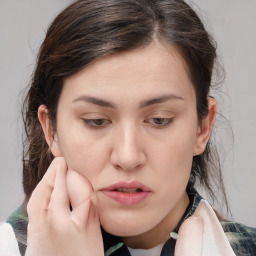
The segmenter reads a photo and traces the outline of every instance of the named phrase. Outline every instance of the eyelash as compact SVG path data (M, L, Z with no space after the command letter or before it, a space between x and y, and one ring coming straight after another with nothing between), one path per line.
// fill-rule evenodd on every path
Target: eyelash
M151 118L146 120L147 122L145 123L151 123L147 121L150 120L156 120L154 121L158 120L158 121L160 120L164 121L164 124L158 124L154 123L153 125L157 126L159 128L163 128L168 126L173 120L173 118L163 118L158 117L154 118Z
M112 122L106 119L83 119L83 121L88 127L98 129L98 128L102 128L111 123ZM157 127L158 128L163 128L168 126L172 123L173 119L174 118L161 118L157 117L159 118L151 118L146 120L145 123L152 123L148 120L154 120L156 121L157 119L163 121L164 124L158 124L154 123L153 125ZM94 123L98 121L103 122L103 125L102 123L99 125ZM107 124L106 122L107 120Z
M108 124L111 123L109 120L105 119L83 119L83 121L88 127L98 129L96 128L101 128L105 126L105 124L98 125L93 122L97 121L95 122L100 121L108 121Z

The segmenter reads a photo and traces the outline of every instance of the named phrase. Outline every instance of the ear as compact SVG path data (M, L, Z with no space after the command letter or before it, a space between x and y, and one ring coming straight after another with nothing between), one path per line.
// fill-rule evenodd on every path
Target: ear
M47 107L44 105L40 105L38 109L38 118L44 133L46 141L53 155L56 157L62 156L59 145L57 134L58 133L54 132L49 118Z
M208 141L210 137L213 126L215 121L217 104L215 99L210 97L209 99L208 97L208 106L209 112L207 116L203 119L199 127L198 128L197 136L195 144L194 152L194 156L199 155L203 153L206 147Z

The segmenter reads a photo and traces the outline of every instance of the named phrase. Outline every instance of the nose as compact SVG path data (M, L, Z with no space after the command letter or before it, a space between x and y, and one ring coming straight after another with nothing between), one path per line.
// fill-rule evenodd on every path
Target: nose
M127 125L117 130L114 139L114 145L113 150L111 154L111 163L116 169L128 171L135 170L141 168L145 164L146 158L145 153L143 149L143 144L139 129L136 129L136 127L131 125Z

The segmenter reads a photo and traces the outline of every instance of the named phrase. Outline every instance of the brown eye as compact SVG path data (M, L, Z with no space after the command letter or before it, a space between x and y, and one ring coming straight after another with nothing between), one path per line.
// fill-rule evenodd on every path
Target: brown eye
M153 120L155 124L160 125L164 125L168 123L168 119L162 118L154 118Z
M83 119L83 121L87 126L92 127L99 128L97 127L102 127L111 123L109 120L105 119Z
M100 126L103 125L105 120L103 119L94 119L96 120L92 120L92 123L96 125L96 126Z
M166 126L172 122L173 118L150 118L152 119L148 119L147 122L156 126L163 127L161 126Z

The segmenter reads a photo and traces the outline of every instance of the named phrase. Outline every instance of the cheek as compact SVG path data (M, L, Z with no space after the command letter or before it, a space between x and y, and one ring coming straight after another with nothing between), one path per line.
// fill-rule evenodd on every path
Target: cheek
M99 174L104 168L106 164L108 157L108 149L105 143L100 140L95 140L88 136L82 135L84 136L79 136L79 134L72 136L71 132L69 136L59 136L59 143L61 152L67 163L69 169L76 171L86 178L92 183L93 183Z
M192 164L195 139L195 136L188 132L180 132L180 136L178 132L175 136L170 136L164 143L158 144L151 148L149 160L150 161L153 172L157 170L157 176L160 182L158 183L159 189L164 183L166 189L165 193L170 190L174 191L186 187L190 174Z
M159 169L159 167L166 169L166 167L172 169L181 170L185 168L179 168L179 166L184 166L189 165L193 157L194 148L195 144L195 135L190 133L180 131L180 133L175 133L174 136L170 135L169 138L167 135L165 142L155 143L154 146L150 145L150 144L146 147L151 148L150 155L149 159L155 159L154 164L155 164L153 169Z

